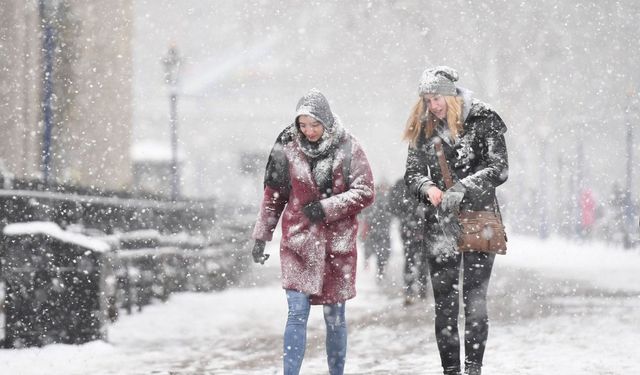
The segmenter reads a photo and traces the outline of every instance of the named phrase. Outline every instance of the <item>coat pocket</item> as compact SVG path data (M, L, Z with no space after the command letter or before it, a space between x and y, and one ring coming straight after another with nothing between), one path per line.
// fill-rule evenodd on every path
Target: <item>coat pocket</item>
M339 254L347 254L355 248L357 233L357 227L352 217L350 217L331 223L331 224L327 232L329 237L328 240L328 253Z
M302 225L301 228L291 227L286 235L283 236L282 247L294 253L300 257L305 264L310 265L314 265L318 264L324 260L325 246L325 240L321 233L317 225L312 225L308 227Z

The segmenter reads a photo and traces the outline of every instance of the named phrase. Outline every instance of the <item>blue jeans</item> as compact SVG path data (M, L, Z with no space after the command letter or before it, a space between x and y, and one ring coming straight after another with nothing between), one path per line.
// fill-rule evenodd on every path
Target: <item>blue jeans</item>
M284 336L284 375L298 375L300 370L306 347L307 325L310 309L309 295L293 290L286 290L288 309L288 316ZM345 317L345 302L323 306L324 316L327 331L326 338L326 347L329 370L329 375L342 375L344 371L347 343L347 331Z

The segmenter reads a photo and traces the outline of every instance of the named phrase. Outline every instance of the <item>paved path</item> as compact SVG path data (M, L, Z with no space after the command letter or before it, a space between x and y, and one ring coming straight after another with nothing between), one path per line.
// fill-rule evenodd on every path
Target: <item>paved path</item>
M275 253L265 267L253 268L254 272L245 282L244 286L217 293L202 294L186 293L173 295L167 303L148 306L142 313L123 317L110 328L109 343L98 342L80 346L54 345L39 349L0 352L0 368L12 374L25 375L46 373L51 375L98 374L111 375L164 374L197 375L201 374L248 375L281 374L281 339L286 317L286 301L278 281L278 263ZM632 353L640 344L640 285L620 289L596 285L578 276L594 271L593 266L567 271L546 272L526 267L531 261L519 261L515 253L512 258L498 258L491 283L489 304L491 325L484 370L484 374L638 374L640 368ZM431 297L408 307L403 307L399 259L395 258L389 276L382 284L375 283L372 273L359 269L358 296L346 304L350 338L346 374L440 374L439 358L433 336L433 310ZM324 347L324 326L321 307L313 307L309 323L308 346L302 374L327 374Z

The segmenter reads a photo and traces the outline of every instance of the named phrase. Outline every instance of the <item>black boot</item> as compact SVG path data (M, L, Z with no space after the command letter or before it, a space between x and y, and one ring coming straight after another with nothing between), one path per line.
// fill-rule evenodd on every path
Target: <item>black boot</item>
M472 364L467 364L469 365L465 365L465 370L464 374L467 375L481 375L481 367L480 365Z
M461 371L460 366L450 366L452 367L447 367L443 368L443 375L461 375Z

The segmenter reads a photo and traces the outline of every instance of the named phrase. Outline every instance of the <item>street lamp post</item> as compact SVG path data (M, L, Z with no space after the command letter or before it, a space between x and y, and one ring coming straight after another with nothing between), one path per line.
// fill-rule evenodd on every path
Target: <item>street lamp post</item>
M632 176L633 168L633 130L631 117L633 108L634 91L630 91L628 94L629 98L629 103L627 107L625 115L626 125L626 133L625 137L626 141L626 187L625 185L626 194L630 197L632 190L633 174Z
M548 159L549 155L547 154L549 141L548 139L552 129L544 123L537 127L537 135L539 144L538 146L540 150L540 160L538 164L539 178L543 179L549 175L550 163ZM544 190L538 189L537 203L539 207L539 218L538 237L545 239L550 235L550 227L549 208L547 203L548 199L544 196L543 191Z
M43 59L42 84L43 92L41 104L43 112L43 126L44 124L42 151L41 155L42 161L42 175L45 186L48 186L51 172L51 145L53 122L53 112L52 108L53 92L53 67L54 51L55 47L53 18L54 6L51 2L44 0L40 0L38 4L39 8L42 35Z
M167 54L163 60L163 64L165 68L165 82L169 85L170 108L171 153L171 199L176 200L180 194L179 190L180 178L178 159L178 151L177 106L177 94L178 78L181 60L176 47L172 45L169 49Z
M635 106L635 100L636 94L634 90L630 89L627 94L629 99L625 113L626 127L625 137L626 143L626 179L624 197L624 226L625 230L624 243L625 248L629 248L633 246L633 242L630 234L635 231L634 219L635 209L632 198L633 184L633 129L631 117Z

